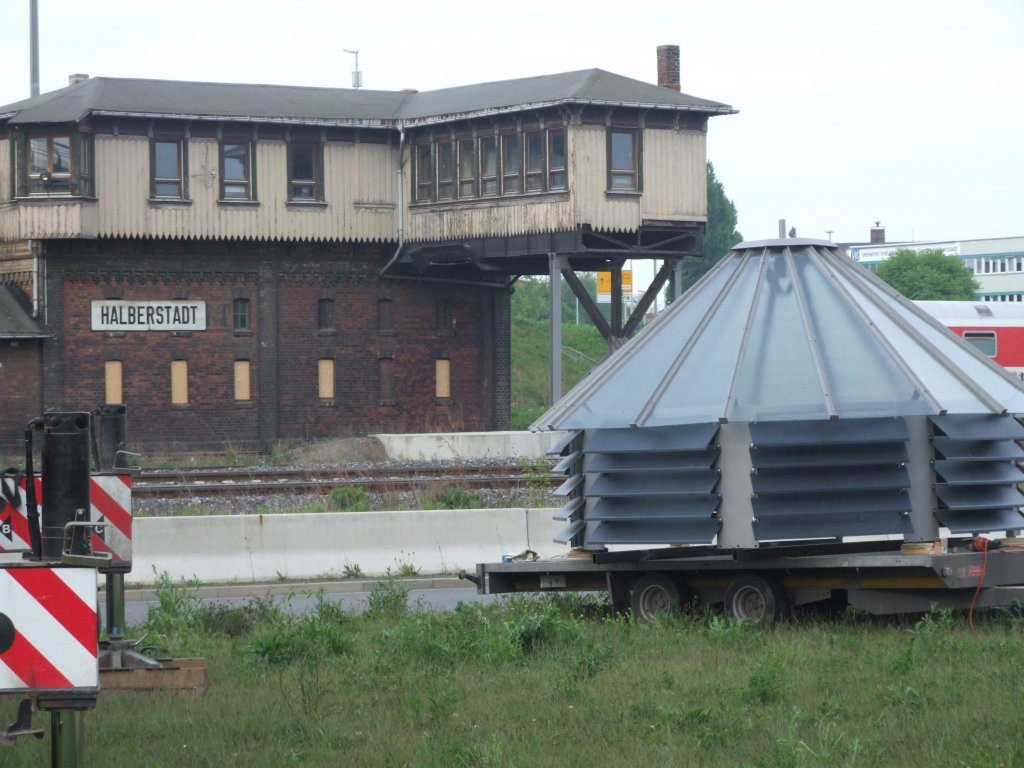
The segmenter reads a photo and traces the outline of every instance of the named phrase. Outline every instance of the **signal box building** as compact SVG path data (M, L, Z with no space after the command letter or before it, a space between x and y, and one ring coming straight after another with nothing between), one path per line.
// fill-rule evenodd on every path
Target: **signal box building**
M659 86L595 69L417 93L84 77L63 89L0 108L0 379L6 408L0 441L16 442L29 419L47 410L91 410L104 403L129 406L132 445L268 447L278 441L390 431L507 429L510 412L510 290L517 275L599 269L618 273L626 259L655 258L670 266L683 257L702 255L706 215L705 138L709 116L734 112L729 106L678 92L678 48L659 48ZM630 329L615 321L605 332L619 336Z

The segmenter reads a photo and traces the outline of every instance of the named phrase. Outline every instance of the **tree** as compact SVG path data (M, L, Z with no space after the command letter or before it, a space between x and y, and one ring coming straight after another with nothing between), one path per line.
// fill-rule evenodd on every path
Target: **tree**
M958 256L944 254L941 249L928 249L917 251L906 249L898 249L890 257L875 268L875 274L910 300L974 300L980 286Z
M733 202L725 193L723 184L718 180L712 162L707 162L707 223L704 241L704 257L699 259L695 258L685 258L682 263L682 290L686 290L723 258L733 246L742 241L742 235L736 230L737 218L737 211ZM671 301L673 288L671 282L666 290L666 298Z
M515 291L512 298L512 319L530 322L549 321L550 315L549 278L542 276L521 278L516 284ZM577 299L567 281L561 278L561 306L563 323L575 323L577 316ZM594 273L577 273L578 278L592 298L596 300L596 277ZM581 308L578 315L580 324L593 324L589 317Z

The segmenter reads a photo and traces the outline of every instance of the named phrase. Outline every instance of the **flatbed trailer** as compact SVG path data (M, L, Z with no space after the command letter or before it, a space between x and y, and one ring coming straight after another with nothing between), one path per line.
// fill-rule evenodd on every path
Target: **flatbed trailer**
M872 614L917 613L936 608L1010 607L1024 603L1024 540L963 539L925 544L882 541L848 543L822 542L764 546L754 549L721 550L715 547L674 547L629 551L575 552L563 559L477 564L475 575L459 574L475 583L480 594L570 591L606 591L616 612L632 611L633 615L646 620L659 613L672 612L692 602L708 605L722 604L727 615L742 620L758 621L784 616L791 607L815 604L850 605Z

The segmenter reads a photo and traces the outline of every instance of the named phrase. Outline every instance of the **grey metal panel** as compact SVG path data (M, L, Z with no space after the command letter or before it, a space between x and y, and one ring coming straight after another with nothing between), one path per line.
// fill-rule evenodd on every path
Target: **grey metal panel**
M908 493L895 491L838 494L822 494L793 497L758 497L753 500L754 515L759 518L792 516L838 516L861 513L909 513L911 509L911 501Z
M860 445L827 445L801 446L757 447L751 448L751 457L754 468L768 468L794 466L810 467L825 466L851 466L875 464L895 464L905 462L908 458L907 446L902 442Z
M959 440L1024 440L1024 427L1014 417L1007 415L979 414L956 414L952 414L931 416L931 420L937 429L949 437Z
M553 491L553 495L558 496L568 496L582 484L586 476L582 474L576 474L571 476L556 489Z
M718 519L698 520L693 519L671 521L649 520L630 522L601 522L588 537L588 543L598 545L625 544L693 544L710 543L718 533L719 523Z
M718 472L710 468L701 470L683 470L671 472L651 472L632 474L623 474L619 473L599 476L586 490L585 495L589 497L623 497L632 496L639 497L694 494L707 494L712 492L718 480Z
M905 467L898 465L869 466L832 468L831 467L770 469L759 470L752 477L752 483L755 494L785 494L819 492L859 491L878 489L904 489L910 486L909 475Z
M947 459L972 460L983 461L1005 459L1011 460L1024 459L1024 449L1013 440L981 440L975 441L954 439L949 437L935 436L932 441L936 452Z
M906 441L909 436L906 426L901 418L860 418L858 419L774 421L751 422L751 445L756 448L772 446L862 445Z
M912 529L909 518L899 514L862 512L840 516L834 515L789 515L769 518L761 517L755 519L753 526L758 539L762 541L773 540L800 539L863 535L909 534Z
M612 521L646 519L650 520L657 519L712 518L719 503L719 497L715 494L681 498L629 499L602 499L596 502L588 514L588 520L597 521L605 520Z
M49 335L44 333L18 302L13 293L11 287L0 285L0 338L7 339L30 338L44 338Z
M585 498L581 496L577 496L564 505L553 517L554 520L564 521L573 518L575 514L585 503Z
M705 423L663 427L655 427L636 429L598 429L589 435L584 449L587 454L599 453L612 454L662 452L703 451L707 449L718 429L718 423Z
M581 459L583 455L581 449L570 453L560 460L552 469L552 473L565 473L570 471L575 463Z
M940 523L954 533L977 533L991 531L1014 530L1024 527L1024 518L1017 509L1006 508L965 511L960 511L945 509L937 510L936 515Z
M1016 464L1004 461L992 462L949 460L938 460L934 462L935 473L943 480L950 484L967 485L1017 483L1024 481L1024 474Z
M597 454L592 456L587 466L587 471L597 473L642 472L676 469L691 469L712 466L718 450L711 446L702 451L686 452L672 452L648 454Z
M936 486L935 492L940 501L947 507L954 510L972 510L1024 506L1024 496L1017 487L1012 485L1000 486L953 486L940 484Z
M581 434L582 430L570 430L554 439L547 450L547 455L562 455L565 451Z
M556 534L553 540L558 543L568 544L574 536L586 527L586 521L582 520L576 520Z

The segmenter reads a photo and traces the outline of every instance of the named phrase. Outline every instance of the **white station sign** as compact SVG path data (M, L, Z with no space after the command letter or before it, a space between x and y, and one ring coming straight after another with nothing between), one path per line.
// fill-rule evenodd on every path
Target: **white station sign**
M206 331L206 302L188 300L142 301L108 300L93 300L91 309L92 331Z

